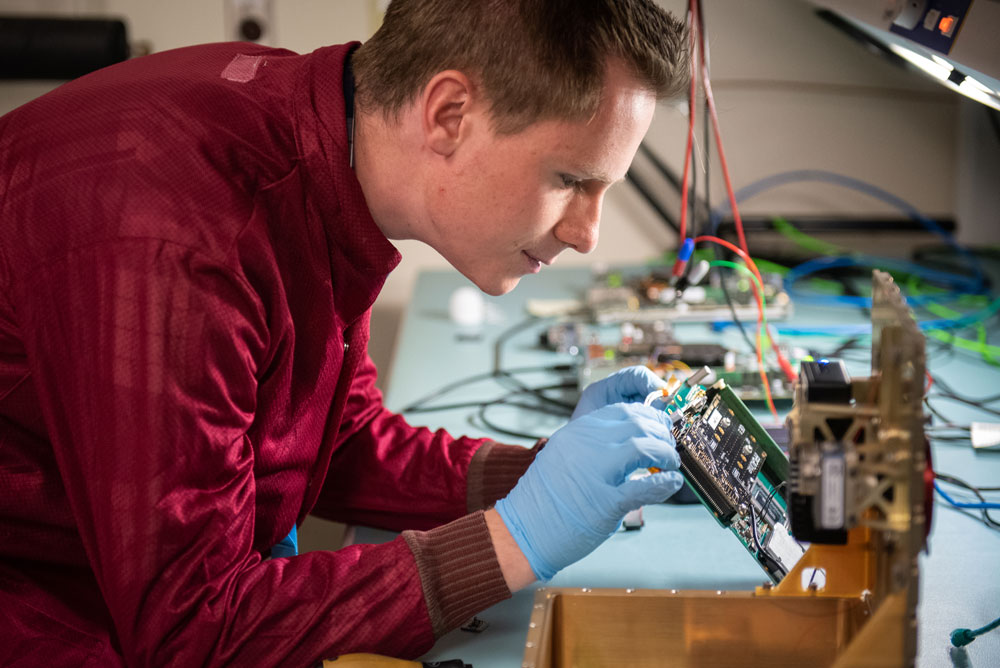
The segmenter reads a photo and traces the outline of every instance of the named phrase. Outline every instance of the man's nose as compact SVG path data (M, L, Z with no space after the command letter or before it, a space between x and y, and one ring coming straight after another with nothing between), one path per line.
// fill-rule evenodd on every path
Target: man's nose
M556 227L555 232L557 238L562 242L580 253L589 253L595 249L598 241L599 231L599 225L603 200L603 194L599 196L583 196L576 198L567 210L565 216Z

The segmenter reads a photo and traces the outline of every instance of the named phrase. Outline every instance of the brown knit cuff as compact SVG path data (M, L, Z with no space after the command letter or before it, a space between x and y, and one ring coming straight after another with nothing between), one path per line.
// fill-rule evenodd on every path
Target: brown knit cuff
M488 442L481 447L473 456L468 469L467 478L467 503L469 512L488 508L510 491L530 465L548 439L541 439L532 448Z
M482 610L511 596L497 558L483 512L477 512L426 532L405 531L401 534L414 554L435 638L457 627Z

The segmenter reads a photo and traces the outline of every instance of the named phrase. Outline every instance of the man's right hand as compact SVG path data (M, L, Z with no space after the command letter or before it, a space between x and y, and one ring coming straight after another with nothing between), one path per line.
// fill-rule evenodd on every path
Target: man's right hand
M661 502L677 491L683 483L667 413L641 404L613 404L579 417L555 432L511 492L496 504L496 510L537 577L547 581L561 569L591 552L615 531L626 513L648 503ZM660 472L633 481L628 478L636 469L658 467Z

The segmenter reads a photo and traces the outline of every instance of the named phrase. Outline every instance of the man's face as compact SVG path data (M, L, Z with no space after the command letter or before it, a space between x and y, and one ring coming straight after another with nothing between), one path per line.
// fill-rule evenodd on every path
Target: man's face
M435 240L434 247L454 266L489 295L501 295L513 289L524 274L538 272L543 264L550 264L567 247L584 254L595 249L603 197L611 184L623 178L654 115L655 99L652 93L642 89L621 68L613 67L608 71L601 103L594 117L585 122L541 121L514 135L496 135L482 123L474 127L458 151L444 164L424 196Z

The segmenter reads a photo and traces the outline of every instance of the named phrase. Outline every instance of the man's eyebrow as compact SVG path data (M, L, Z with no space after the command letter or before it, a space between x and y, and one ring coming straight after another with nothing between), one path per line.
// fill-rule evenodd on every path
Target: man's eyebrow
M624 181L624 178L614 179L605 173L598 170L594 171L587 169L582 169L579 173L581 179L591 181L595 181L607 186L613 185L620 182Z

